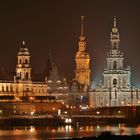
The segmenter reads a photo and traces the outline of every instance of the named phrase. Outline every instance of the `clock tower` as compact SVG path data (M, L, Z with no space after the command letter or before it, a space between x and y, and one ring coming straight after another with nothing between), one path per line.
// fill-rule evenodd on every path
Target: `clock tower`
M90 70L89 65L90 57L88 53L86 51L86 45L85 36L83 34L83 24L84 16L81 16L81 34L79 40L80 38L79 43L79 49L75 56L76 66L75 74L75 78L81 85L86 86L86 87L90 85Z

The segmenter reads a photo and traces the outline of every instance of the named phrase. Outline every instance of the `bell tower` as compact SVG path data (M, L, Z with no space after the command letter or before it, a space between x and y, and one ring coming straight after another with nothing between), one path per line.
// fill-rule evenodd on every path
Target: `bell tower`
M113 88L113 87L124 88L129 88L127 87L131 86L131 73L129 65L128 67L124 66L124 59L123 52L120 51L120 40L119 31L116 24L116 17L114 17L113 26L110 36L110 44L111 44L109 52L107 54L107 58L106 56L107 62L107 64L103 74L104 78L104 87Z
M90 70L89 65L90 57L88 53L86 51L86 44L85 37L83 31L83 26L84 16L81 16L81 34L79 40L80 38L79 45L79 49L75 56L76 66L75 74L75 78L81 85L88 86L90 85Z
M30 83L31 81L31 71L30 58L30 54L27 47L25 45L25 41L23 41L22 46L19 51L18 53L17 60L16 72L16 76L15 78L16 82L24 83L24 82L28 83L26 82Z

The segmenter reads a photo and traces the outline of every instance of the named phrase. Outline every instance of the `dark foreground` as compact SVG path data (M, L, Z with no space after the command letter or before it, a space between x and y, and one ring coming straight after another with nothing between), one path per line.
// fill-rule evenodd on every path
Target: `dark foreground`
M136 139L140 140L140 135L135 135L127 136L123 136L113 135L107 132L108 133L104 132L99 136L97 137L90 137L76 138L72 138L72 140L74 139L75 140L94 140L92 139L99 140L126 140L133 139L138 140Z

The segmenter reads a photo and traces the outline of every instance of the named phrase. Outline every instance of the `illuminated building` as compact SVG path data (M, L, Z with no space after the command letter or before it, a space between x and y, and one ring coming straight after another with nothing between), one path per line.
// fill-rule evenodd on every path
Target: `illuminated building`
M71 81L70 82L69 92L67 101L70 106L72 106L79 107L79 106L87 104L88 102L87 100L88 96L87 92L88 92L90 84L90 70L89 65L90 57L88 53L86 51L86 44L85 37L83 33L83 24L84 16L81 16L81 32L79 44L79 49L75 56L76 67L75 74L75 79L74 79Z
M30 101L30 99L33 100L39 99L39 96L43 96L44 97L48 95L47 90L47 80L45 83L45 79L44 77L44 82L36 82L31 80L31 71L30 58L30 54L28 49L25 45L25 43L23 40L23 44L19 51L17 56L17 60L16 73L14 77L14 81L10 81L2 80L0 82L0 101L2 102L15 101L19 101L26 100Z
M85 36L83 34L83 22L84 16L81 16L81 32L79 44L79 49L75 56L76 66L75 75L75 79L84 87L83 90L87 91L88 88L90 84L90 70L89 65L90 57L88 53L86 51L86 45Z
M106 66L104 69L103 76L103 82L100 82L92 92L90 92L90 105L91 105L96 108L97 107L106 107L123 106L140 105L140 90L133 86L132 87L131 78L131 73L130 66L125 66L123 60L124 62L124 59L123 52L121 52L119 46L120 42L120 38L118 29L116 23L116 19L114 16L114 24L111 32L110 39L111 46L110 50L107 54L106 61L107 61Z

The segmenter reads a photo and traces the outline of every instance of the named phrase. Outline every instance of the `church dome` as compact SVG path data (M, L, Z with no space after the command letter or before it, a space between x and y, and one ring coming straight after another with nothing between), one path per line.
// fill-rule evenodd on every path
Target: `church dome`
M76 54L75 58L80 59L90 59L89 54L84 51L78 51Z

